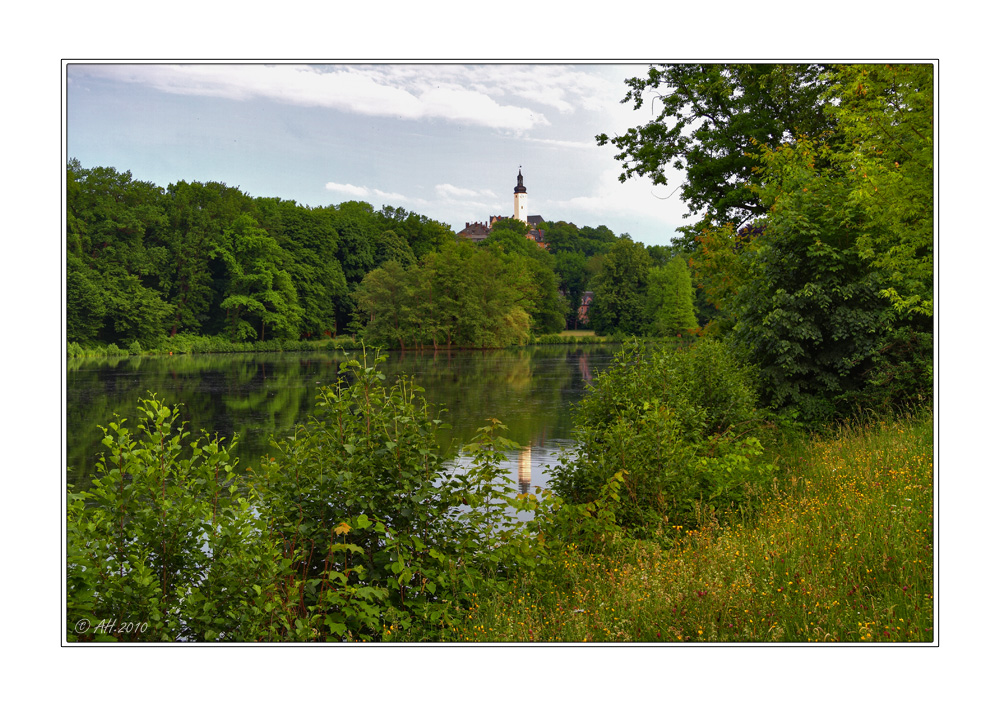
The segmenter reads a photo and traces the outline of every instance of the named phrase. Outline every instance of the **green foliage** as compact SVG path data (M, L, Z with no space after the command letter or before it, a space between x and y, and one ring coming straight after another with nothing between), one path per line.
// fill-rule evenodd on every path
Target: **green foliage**
M406 269L394 260L368 274L355 293L364 339L374 344L403 348L429 346L452 346L492 348L526 343L530 330L544 332L563 329L564 305L556 290L554 273L542 260L518 250L521 246L537 251L540 257L552 258L524 238L508 232L485 248L477 248L466 242L457 243L425 256L417 265Z
M526 223L515 218L500 218L491 224L489 240L498 239L502 236L507 235L517 236L527 244L531 244L525 236L530 232L530 226ZM505 239L506 242L513 242L508 240Z
M761 194L774 205L765 231L759 237L749 263L748 277L733 300L731 314L733 321L732 335L760 371L762 393L769 404L780 408L792 404L802 409L809 418L822 419L836 412L836 398L860 388L886 325L890 320L878 295L879 279L864 263L855 248L860 216L849 204L844 183L814 172L805 161L813 156L802 141L798 149L781 149L763 154L769 178Z
M579 457L554 468L551 484L556 493L577 504L600 498L601 487L619 472L624 472L617 522L641 534L666 526L693 526L704 509L737 507L746 502L747 487L765 478L773 470L754 461L762 452L760 442L746 434L755 418L753 387L748 372L740 366L724 344L711 340L704 340L690 347L644 347L637 343L627 343L610 370L598 376L593 392L578 406L576 424Z
M551 334L544 334L537 336L532 336L529 342L532 344L537 344L580 345L587 345L606 344L614 340L619 340L612 337L605 337L593 335L573 335Z
M900 327L891 329L881 340L867 375L866 385L858 395L849 401L853 405L876 410L882 413L915 409L927 405L933 397L934 372L933 365L933 334L910 327Z
M400 236L391 230L386 230L376 237L374 249L374 261L377 268L390 261L394 261L406 268L415 264L416 259L408 243Z
M597 555L569 548L559 562L557 578L525 577L514 592L479 595L475 609L452 639L457 641L566 643L607 642L798 643L931 642L935 637L934 486L933 425L927 410L913 418L831 429L821 437L799 437L770 451L793 462L788 476L778 481L761 500L753 521L719 526L708 516L704 524L659 542L626 541Z
M139 340L148 347L155 347L163 336L166 324L173 312L173 307L163 300L157 290L142 285L138 277L131 275L127 275L106 282L107 292L105 326L114 333L105 333L103 339L122 341Z
M67 338L91 349L110 342L122 347L137 339L145 349L156 348L165 335L224 336L233 341L264 341L333 336L345 330L356 314L351 293L369 271L391 260L407 266L453 241L449 227L419 215L386 206L378 213L368 203L348 202L335 207L311 208L276 198L254 198L222 183L175 182L165 190L133 179L130 173L102 167L84 169L76 159L67 163Z
M245 214L238 217L230 229L223 233L223 244L217 254L226 265L227 275L225 298L219 306L225 309L233 340L256 339L263 342L269 327L276 338L290 337L296 331L301 314L296 291L287 272L281 268L281 250L277 242L261 229L251 216Z
M383 230L391 230L405 241L415 260L419 259L431 252L438 251L453 241L454 234L450 227L442 223L398 207L383 206L382 210L373 215Z
M747 185L769 215L739 230L728 224L706 228L695 238L694 260L700 290L717 308L713 329L731 337L747 360L759 368L762 399L774 408L797 411L807 423L852 413L858 406L897 407L929 398L932 376L933 246L933 67L845 65L831 68L821 79L827 85L817 107L823 107L831 128L827 133L786 135L781 144L753 138L758 165Z
M102 327L106 309L103 290L94 280L94 273L88 270L79 257L72 252L67 255L66 309L67 340L89 345L97 340Z
M908 65L839 65L830 94L837 102L830 112L836 119L843 145L831 157L849 183L849 200L866 215L866 224L856 244L859 253L885 276L881 293L899 314L931 316L933 312L933 227L934 221L933 66L926 64Z
M402 264L395 260L390 260L383 266L370 272L355 293L359 311L368 316L364 331L364 338L369 341L389 343L405 350L408 341L412 340L413 328L416 322L413 303L412 280Z
M350 201L330 208L331 216L334 220L339 242L337 256L348 285L356 285L364 278L365 274L375 268L375 260L372 250L379 228L372 218L373 210L368 203Z
M691 214L707 212L707 218L718 223L741 222L764 214L766 209L744 185L755 182L753 153L757 144L775 147L787 137L819 134L829 127L829 118L819 109L826 84L823 67L814 65L774 64L688 64L651 66L646 75L626 80L629 89L622 103L632 102L637 111L649 101L656 117L620 136L597 135L598 145L613 144L619 151L614 158L622 163L621 182L633 176L649 176L654 184L669 185L668 168L681 170L686 178L678 186Z
M697 328L693 299L693 290L690 275L686 261L681 256L675 256L664 266L653 267L650 271L646 300L646 316L649 323L649 333L654 336L673 336L684 334Z
M270 199L257 201L261 211L261 223L287 256L282 262L295 288L302 311L298 333L307 338L334 335L338 330L338 319L349 307L348 285L338 255L340 236L336 227L336 212L327 209L305 208L289 201Z
M457 516L463 488L461 479L448 478L433 435L441 420L433 416L411 381L400 380L390 387L383 386L384 375L364 360L344 363L337 384L319 389L315 417L288 438L276 442L272 458L264 460L252 483L261 498L260 509L268 518L306 588L294 617L323 635L378 638L382 622L406 624L417 614L434 624L451 619L457 581L468 578L471 567L460 565L454 551L468 539Z
M627 335L643 335L647 329L645 298L652 261L645 247L640 243L633 242L629 237L624 236L611 247L603 258L600 271L593 278L594 300L589 315L594 329L600 336L615 332Z
M162 285L167 293L168 301L175 307L170 329L171 336L181 332L198 333L210 324L221 296L221 283L213 281L213 277L222 275L220 263L212 261L224 241L223 233L236 219L240 213L251 210L253 205L250 198L237 189L216 183L201 184L181 181L168 187L165 207L168 223L166 242L173 268L168 268L164 275Z
M487 249L507 265L510 273L509 278L512 285L522 292L522 307L532 315L532 333L554 333L565 329L566 305L559 288L559 279L556 272L556 260L550 252L531 237L524 237L530 228L522 222L510 219L502 219L494 223L489 238L479 246Z
M129 355L128 351L124 349L120 349L116 344L112 343L107 346L103 350L104 355L111 357L125 357Z
M238 491L232 443L205 436L192 442L178 419L179 411L163 405L154 397L141 403L134 432L120 418L103 428L105 453L97 465L97 474L89 491L68 493L67 544L67 636L70 640L160 640L248 639L254 626L245 596L234 591L242 580L265 582L276 573L278 558L259 542L267 526L251 509L251 500ZM102 621L115 623L119 631L97 630ZM81 620L89 621L89 629L80 629ZM122 631L127 624L141 627Z
M570 311L568 315L566 328L577 328L576 318L578 309L581 304L583 292L587 290L589 282L589 274L586 268L587 259L582 253L569 251L561 251L554 255L554 269L559 281L560 289L565 292Z

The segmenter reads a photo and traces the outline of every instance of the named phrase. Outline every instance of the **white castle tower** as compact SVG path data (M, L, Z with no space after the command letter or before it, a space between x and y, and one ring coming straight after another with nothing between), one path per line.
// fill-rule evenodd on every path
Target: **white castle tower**
M517 181L517 185L514 189L514 218L527 224L526 189L523 184L523 178L519 167Z

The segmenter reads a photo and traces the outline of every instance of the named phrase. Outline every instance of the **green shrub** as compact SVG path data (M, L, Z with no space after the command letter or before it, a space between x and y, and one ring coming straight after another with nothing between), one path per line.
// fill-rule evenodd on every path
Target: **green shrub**
M534 542L508 511L513 501L509 480L501 464L510 442L497 435L504 427L493 419L466 450L474 455L472 467L459 476L450 473L438 452L435 433L442 420L434 415L412 380L402 378L387 386L382 373L363 356L343 363L337 383L319 390L314 418L277 443L252 480L260 509L281 537L294 572L306 580L306 594L296 618L321 635L378 640L384 625L432 631L449 625L460 616L456 609L485 584L505 580L521 562L533 563L538 552Z
M272 624L277 616L249 590L250 584L268 584L279 571L280 553L264 541L267 523L259 518L237 483L232 443L227 446L217 436L190 442L176 411L153 398L141 402L134 433L120 418L103 428L105 452L100 461L90 490L76 493L69 489L67 528L67 639L71 641L109 640L146 641L252 639L265 619Z
M205 337L187 333L179 333L165 340L162 346L162 350L175 354L185 354L192 353L196 345L204 341Z
M610 369L598 376L594 389L577 407L575 428L579 445L576 459L560 464L552 473L551 487L575 504L598 499L602 487L619 471L624 471L618 520L622 525L644 533L665 523L671 526L692 526L702 511L740 506L746 499L747 483L754 484L774 470L755 461L763 451L757 439L746 435L755 420L754 395L748 372L739 366L728 349L716 340L705 340L681 349L670 343L648 347L633 341L625 345Z
M883 412L906 410L925 406L932 402L934 377L933 362L933 333L905 327L889 332L876 354L864 388L851 402Z
M142 354L142 347L138 340L134 340L128 348L128 354L132 356L137 356Z

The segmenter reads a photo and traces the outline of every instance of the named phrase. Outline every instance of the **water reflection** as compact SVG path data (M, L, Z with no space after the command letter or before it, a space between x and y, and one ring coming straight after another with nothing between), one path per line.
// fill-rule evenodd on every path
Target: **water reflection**
M518 483L519 493L524 494L529 492L531 481L531 446L523 446L520 452L518 460Z
M193 434L203 429L230 439L237 434L240 468L255 464L268 450L268 437L286 435L312 412L317 386L336 382L339 364L360 352L332 352L194 355L97 360L72 359L67 363L67 449L68 481L85 486L101 449L98 425L107 425L116 412L133 421L137 400L151 392L169 404L182 403L181 416ZM508 427L501 434L525 448L523 463L517 451L509 458L511 476L521 489L546 485L545 465L555 465L559 451L572 446L572 405L581 397L594 374L610 364L615 346L541 346L532 348L495 351L392 352L382 367L389 381L398 375L412 377L451 428L440 432L439 440L443 453L461 465L460 447L472 439L488 418L496 417Z

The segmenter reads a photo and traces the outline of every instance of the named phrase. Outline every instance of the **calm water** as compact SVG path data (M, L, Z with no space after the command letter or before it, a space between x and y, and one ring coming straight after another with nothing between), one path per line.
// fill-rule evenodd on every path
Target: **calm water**
M317 386L334 382L340 362L361 353L215 354L97 360L71 359L67 371L67 448L68 482L85 486L101 450L99 425L106 425L116 413L134 420L137 400L151 391L168 404L182 403L181 416L192 433L204 429L228 438L238 435L237 449L242 466L253 465L267 451L269 437L286 433L311 413ZM494 351L465 351L418 354L391 352L382 369L390 381L396 375L413 376L430 403L447 410L442 417L453 427L440 433L441 450L459 467L466 461L459 450L491 416L508 425L505 435L525 448L507 458L508 471L523 489L547 484L546 465L555 465L560 451L572 449L572 408L596 373L610 365L616 346L539 346L534 348Z

